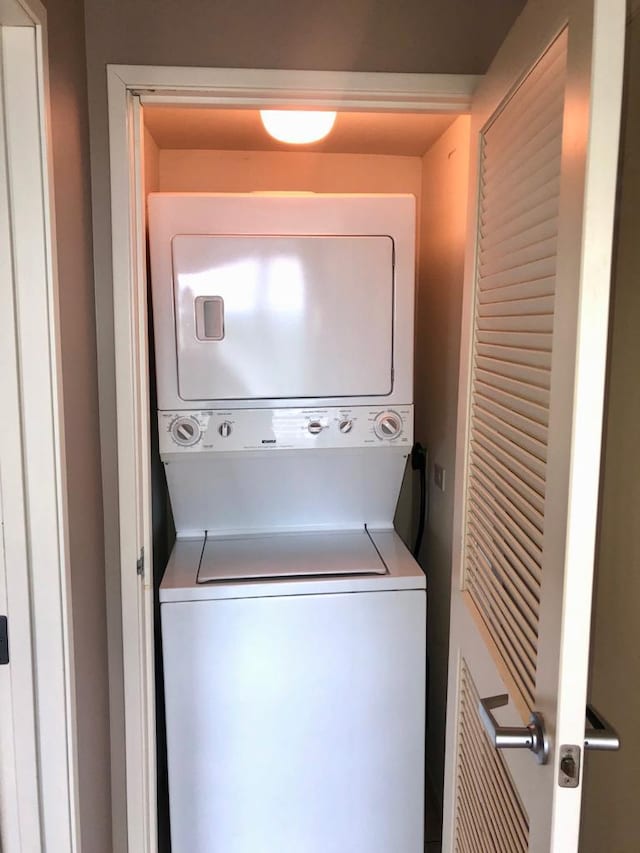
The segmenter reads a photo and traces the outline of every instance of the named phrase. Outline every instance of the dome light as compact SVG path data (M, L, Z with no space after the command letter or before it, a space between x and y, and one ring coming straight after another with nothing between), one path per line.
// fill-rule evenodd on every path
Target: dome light
M293 144L306 144L317 141L328 135L334 124L336 117L336 111L305 111L283 110L260 110L261 119L266 130L271 136L280 141Z

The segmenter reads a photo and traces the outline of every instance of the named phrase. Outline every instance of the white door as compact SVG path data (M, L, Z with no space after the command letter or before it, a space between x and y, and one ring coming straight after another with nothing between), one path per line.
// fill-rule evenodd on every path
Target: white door
M469 235L463 321L454 539L443 850L448 851L577 851L578 841L592 582L608 318L608 302L624 39L624 0L529 2L497 55L473 102ZM543 717L548 756L545 764L529 749L496 749L489 733L492 723L523 728L535 710ZM560 759L569 751L576 772L561 776ZM483 717L479 700L494 697Z

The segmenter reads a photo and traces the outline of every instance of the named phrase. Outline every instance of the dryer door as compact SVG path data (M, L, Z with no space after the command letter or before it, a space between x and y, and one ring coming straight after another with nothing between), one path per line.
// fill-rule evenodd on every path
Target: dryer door
M392 345L394 298L393 239L387 236L242 236L177 235L172 244L179 394L185 400L312 398L387 395L392 391Z

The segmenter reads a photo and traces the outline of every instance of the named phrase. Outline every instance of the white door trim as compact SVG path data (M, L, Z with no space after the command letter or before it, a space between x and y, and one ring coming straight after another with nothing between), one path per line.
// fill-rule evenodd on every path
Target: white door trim
M109 116L112 242L119 506L118 511L121 599L119 613L113 607L108 614L109 631L116 639L122 631L122 661L110 661L110 671L124 670L124 728L127 793L126 814L115 813L120 808L114 799L114 824L126 821L129 850L151 853L157 849L156 828L155 708L154 703L152 555L149 460L148 360L146 334L146 284L144 238L142 231L143 199L140 127L140 103L193 104L233 107L293 106L333 107L355 110L427 112L461 114L469 111L471 98L479 78L466 75L398 74L240 69L215 69L136 66L107 66ZM134 569L142 548L146 556L142 585ZM110 642L110 655L119 654L119 642ZM118 737L117 724L112 729L112 737Z
M0 284L3 388L7 389L0 429L0 487L3 499L3 558L0 562L2 597L9 616L10 663L3 671L2 744L11 744L13 761L4 761L1 782L3 806L10 805L12 817L3 849L12 851L38 849L76 851L79 847L79 826L75 730L75 705L67 521L63 416L48 88L46 13L39 0L1 0L0 29L2 44L2 103L4 132L0 178L0 237L3 245Z
M474 75L315 71L252 69L206 68L111 65L106 69L109 80L142 97L143 103L164 104L177 103L232 107L301 106L360 110L463 113L470 109L471 98L480 78Z

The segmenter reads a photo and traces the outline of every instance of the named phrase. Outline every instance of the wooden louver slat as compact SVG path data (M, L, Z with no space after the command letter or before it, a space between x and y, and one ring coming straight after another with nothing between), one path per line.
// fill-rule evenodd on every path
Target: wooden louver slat
M558 209L557 204L557 197L551 197L527 209L514 218L508 218L499 226L494 228L489 224L486 229L482 227L480 234L480 249L484 251L505 240L510 239L527 230L539 225L552 216L557 216Z
M499 239L487 239L482 245L482 260L486 262L493 258L500 258L504 255L520 250L544 241L557 234L557 219L543 219L534 223L510 236L506 236Z
M481 504L484 508L486 517L491 526L504 537L512 552L516 555L523 570L520 574L521 580L530 590L535 599L536 588L539 583L541 575L541 551L536 549L532 542L522 535L520 529L511 514L505 510L479 481L474 487L474 492L471 499L475 505L476 510ZM535 625L535 618L531 624ZM536 612L534 603L533 612ZM515 566L517 571L517 562Z
M508 123L504 123L499 127L494 127L492 141L499 142L504 139L508 142L514 141L518 144L517 134L522 129L527 127L532 121L544 108L545 100L558 84L562 85L566 60L566 38L561 37L552 44L546 52L542 62L538 63L530 72L517 91L517 101L513 98L506 102L510 110Z
M526 451L532 459L531 464L535 464L539 475L544 476L543 465L537 464L546 462L547 451L546 444L537 439L529 433L518 428L511 419L503 420L492 412L476 404L473 408L473 414L478 424L482 424L486 428L491 428L493 432L507 439L519 448Z
M517 380L526 385L548 390L550 385L550 378L549 371L515 361L511 361L489 356L485 356L479 353L476 357L476 363L478 367L488 373L499 373L511 379Z
M542 552L542 519L529 507L524 504L520 496L515 490L511 490L497 479L489 467L484 465L483 460L476 460L473 464L473 486L481 484L516 527L520 534L517 538L530 554L537 547Z
M521 645L526 647L526 654L531 662L535 656L535 648L537 637L534 630L525 619L532 611L527 607L527 603L521 595L517 584L510 582L509 574L500 563L494 563L490 575L490 580L497 593L493 600L507 619L518 642L522 641ZM487 536L480 525L476 528L472 523L469 546L476 556L476 567L489 561L484 549L487 545ZM494 566L499 566L497 571Z
M542 383L537 381L531 382L530 377L512 375L517 371L509 365L494 359L489 361L488 365L483 365L479 357L476 362L476 370L479 383L496 389L500 389L513 396L520 398L525 401L529 401L544 409L548 407L549 392ZM535 374L533 378L538 381L539 376Z
M507 346L518 348L545 351L550 352L551 348L551 337L548 333L526 332L517 332L500 330L496 331L476 329L476 340L485 343Z
M481 152L469 434L469 454L467 463L464 585L493 638L497 652L525 704L532 708L535 698L539 609L543 567L547 449L555 303L555 284L567 35L560 36L483 132ZM510 836L500 850L524 849L513 845L516 836ZM476 800L476 818L483 811ZM473 819L472 806L465 819Z
M488 398L502 405L503 409L513 411L515 415L520 414L529 419L546 427L548 423L548 411L545 406L529 400L517 393L512 393L509 389L501 388L493 381L485 382L478 378L477 387L477 396Z
M458 735L459 747L456 777L455 853L477 853L487 851L494 853L525 853L529 846L529 818L517 792L503 755L493 748L484 730L477 711L479 696L465 660L461 665L458 717Z
M559 181L552 162L542 159L533 171L524 172L519 180L507 181L500 187L492 187L491 191L485 190L485 194L480 199L481 221L489 225L496 225L490 222L491 215L494 210L499 212L501 222L508 218L514 219L517 210L517 215L523 214L528 210L537 208L556 194L559 185Z
M549 370L551 362L550 353L538 350L531 349L515 348L503 345L478 342L476 348L477 355L495 358L508 363L527 365Z
M503 286L499 288L481 290L478 294L479 305L487 305L521 299L528 300L549 297L553 297L553 286L554 280L551 276L546 278L530 280Z

